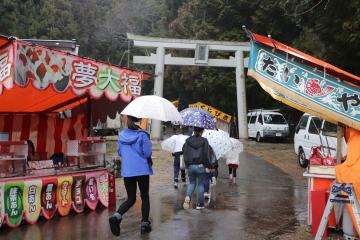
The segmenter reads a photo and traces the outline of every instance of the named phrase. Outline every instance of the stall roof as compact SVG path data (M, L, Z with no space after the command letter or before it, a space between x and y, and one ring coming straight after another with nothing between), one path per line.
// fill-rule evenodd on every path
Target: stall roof
M58 112L75 107L85 102L90 98L94 99L98 99L104 96L113 102L118 101L129 102L135 97L140 95L141 81L150 77L150 75L142 72L115 66L87 58L83 58L78 56L50 49L43 46L31 44L13 38L0 35L0 49L3 55L8 53L6 66L11 65L11 74L8 74L0 83L0 113L45 113Z
M0 34L0 48L4 46L10 42L11 42L11 37L8 37Z
M311 56L298 50L288 46L271 38L266 37L255 33L251 33L251 36L254 41L261 43L282 52L286 54L286 53L294 57L299 61L309 66L316 68L320 71L324 71L325 68L325 73L333 76L341 80L349 82L358 86L360 86L360 77L352 74L321 60Z

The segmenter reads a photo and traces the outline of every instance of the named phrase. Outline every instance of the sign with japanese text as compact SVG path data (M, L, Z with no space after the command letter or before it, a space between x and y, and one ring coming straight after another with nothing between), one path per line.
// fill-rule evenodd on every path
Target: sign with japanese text
M97 182L97 186L99 194L99 199L103 206L107 207L109 204L109 183L108 178L109 174L107 173L103 173L98 176Z
M5 185L4 183L0 183L0 228L3 223L5 214L4 203L4 185Z
M72 188L73 178L72 176L60 176L58 177L57 196L57 203L58 211L61 216L65 216L69 214L71 207L72 203L71 205L72 200L71 195Z
M48 177L50 178L46 178L42 179L41 201L41 204L42 208L41 208L43 216L47 219L51 219L54 215L56 213L57 207L57 183L58 185L57 177Z
M5 182L0 182L0 226L6 223L9 227L15 227L19 226L23 218L30 224L36 223L41 213L48 220L52 218L57 212L62 216L68 215L72 207L75 212L80 213L84 211L86 204L90 209L95 210L99 201L105 207L109 206L109 174L107 170L96 170L96 171L80 174L69 175L63 176L35 177L28 179L20 179L13 182L9 181ZM115 184L112 185L115 189Z
M20 181L18 182L9 182L5 183L5 191L4 189L5 195L4 194L5 203L5 218L8 226L13 227L19 226L23 218L23 194L24 182Z
M75 211L79 213L83 212L85 207L85 185L86 179L85 175L82 175L78 176L74 176L73 178L72 197L72 206Z
M216 118L224 121L228 123L230 123L232 117L229 115L225 113L224 113L217 109L203 103L199 102L198 102L194 104L189 104L189 107L192 108L200 108L205 110L211 113L212 116Z
M25 181L24 184L23 198L24 216L25 220L29 223L32 224L36 223L40 215L41 209L41 195L42 183L41 179L37 179L39 180L33 180Z
M333 122L340 122L353 127L360 129L360 92L359 88L330 76L325 73L309 67L301 63L297 62L258 43L253 42L251 48L248 75L253 77L263 85L273 90L275 95L288 102L293 106L301 110L305 110L311 113Z
M99 98L104 94L109 100L116 101L119 97L125 102L129 102L135 97L140 96L141 92L141 81L144 77L143 73L106 64L92 60L79 57L44 48L39 46L35 46L19 41L18 40L16 52L16 76L15 83L20 86L25 87L30 82L38 89L44 89L51 85L55 91L62 93L71 88L73 92L79 96L88 93L94 98Z
M93 210L96 209L97 204L99 200L99 196L97 184L97 178L98 174L88 173L86 176L86 184L85 186L86 200L85 200L88 207Z
M2 94L3 90L3 88L10 89L13 87L14 77L14 59L13 52L14 52L12 43L10 45L2 49L0 49L0 95Z

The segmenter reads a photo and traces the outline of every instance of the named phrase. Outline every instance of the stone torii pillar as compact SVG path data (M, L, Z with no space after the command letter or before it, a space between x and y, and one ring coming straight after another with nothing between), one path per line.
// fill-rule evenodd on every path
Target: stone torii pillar
M156 57L155 74L154 91L154 95L158 96L163 97L164 74L164 68L165 52L165 48L163 47L158 47L156 50ZM161 122L158 120L152 120L152 135L153 139L160 140L161 138Z
M244 58L244 52L249 52L250 48L250 44L247 42L233 42L211 41L180 39L159 38L142 36L130 34L127 34L128 39L133 40L135 46L145 48L156 48L156 54L152 54L149 56L134 56L133 63L144 64L150 64L155 65L155 73L154 94L163 97L164 71L164 66L167 65L190 66L202 66L225 67L230 67L235 68L236 74L236 83L237 105L239 133L240 138L248 138L247 121L247 114L244 67L247 67L247 63ZM174 57L169 54L165 54L165 49L188 50L192 50L196 53L194 57ZM152 138L156 140L161 140L161 125L160 121L152 121ZM209 51L228 52L235 54L227 59L217 58L208 58L209 54Z

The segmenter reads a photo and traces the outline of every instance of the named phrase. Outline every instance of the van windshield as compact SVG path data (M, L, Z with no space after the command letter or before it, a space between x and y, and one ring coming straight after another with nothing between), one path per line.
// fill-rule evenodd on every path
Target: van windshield
M329 122L325 121L324 124L324 129L323 134L327 136L336 137L337 137L337 126Z
M264 123L269 124L286 124L286 121L282 115L276 114L263 114L264 119Z

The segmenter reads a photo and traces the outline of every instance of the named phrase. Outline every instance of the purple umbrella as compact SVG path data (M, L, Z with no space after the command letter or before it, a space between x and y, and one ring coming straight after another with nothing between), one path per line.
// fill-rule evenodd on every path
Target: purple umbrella
M200 108L189 108L182 110L180 113L182 120L180 123L180 125L197 127L207 129L217 129L215 121L211 114L207 111Z

